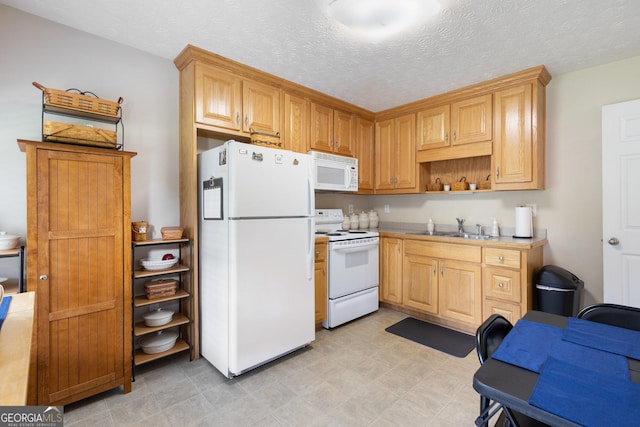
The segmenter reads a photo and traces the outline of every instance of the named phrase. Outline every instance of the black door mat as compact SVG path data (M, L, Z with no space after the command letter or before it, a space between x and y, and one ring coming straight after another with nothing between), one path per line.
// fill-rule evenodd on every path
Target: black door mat
M469 335L436 325L413 318L409 317L385 329L388 332L457 357L465 357L474 348L476 343L475 336Z

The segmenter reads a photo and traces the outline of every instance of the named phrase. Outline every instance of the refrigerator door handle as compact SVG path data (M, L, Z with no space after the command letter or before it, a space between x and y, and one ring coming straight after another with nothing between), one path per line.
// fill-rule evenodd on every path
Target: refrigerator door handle
M314 225L313 223L314 219L309 217L308 221L308 233L307 233L309 241L308 248L308 256L307 254L308 260L308 280L312 280L314 276L314 271L315 255L314 250L315 240Z
M310 173L308 180L308 210L309 208L308 215L314 216L315 206L315 192L313 179Z

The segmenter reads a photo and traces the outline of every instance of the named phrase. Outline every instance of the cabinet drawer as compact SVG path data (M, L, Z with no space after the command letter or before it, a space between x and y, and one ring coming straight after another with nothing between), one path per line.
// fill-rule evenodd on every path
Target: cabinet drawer
M485 319L494 314L498 314L503 316L513 324L522 317L520 305L518 304L511 303L500 301L485 299L483 309L483 318Z
M520 271L509 270L507 269L485 268L484 271L484 293L485 297L492 297L519 303L521 300L521 288Z
M458 244L445 243L410 240L405 240L405 250L404 251L405 255L411 254L451 260L463 261L477 263L481 262L481 247L477 246Z
M512 268L520 268L521 264L520 259L521 255L520 251L516 250L505 249L495 248L484 248L484 263L487 265L491 265L507 267Z

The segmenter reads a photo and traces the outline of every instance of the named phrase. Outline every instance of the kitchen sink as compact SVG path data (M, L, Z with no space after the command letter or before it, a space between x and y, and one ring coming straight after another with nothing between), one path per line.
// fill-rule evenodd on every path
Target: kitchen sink
M446 237L452 237L468 239L479 240L488 240L493 238L492 236L467 233L450 233L446 235L448 236Z
M439 236L443 237L452 235L453 234L450 230L449 232L437 231L430 232L426 231L421 231L423 232L411 232L407 234L430 236Z

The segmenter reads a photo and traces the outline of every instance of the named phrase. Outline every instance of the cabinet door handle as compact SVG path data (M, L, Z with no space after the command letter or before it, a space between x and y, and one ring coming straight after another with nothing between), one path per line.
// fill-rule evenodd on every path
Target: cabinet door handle
M454 131L453 136L453 141L455 142L457 138L456 131Z
M500 177L499 176L499 172L500 174L499 170L499 166L497 169L496 167L496 178Z
M448 133L445 133L445 138L444 138L446 143L450 142L449 141L449 138Z
M434 264L433 272L434 276L437 274L437 269L435 265Z
M236 117L236 123L239 127L240 123L240 116L239 112L237 112Z
M499 256L498 259L501 263L502 262L504 261L504 257L503 256Z
M41 280L43 280L43 281L48 279L48 276L46 275L42 275L38 278Z
M501 282L498 283L498 288L502 289L504 286L505 285Z
M444 267L442 264L440 267L441 276L444 276Z
M249 120L248 115L247 113L245 116L245 127L248 127Z
M398 242L397 246L397 250L399 254L400 252L400 245Z

